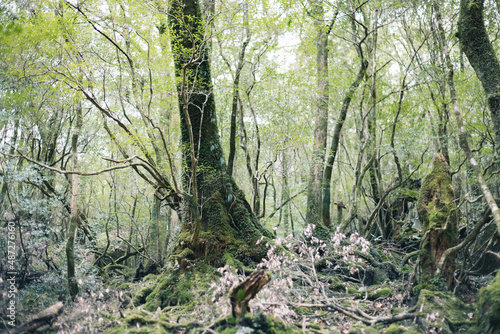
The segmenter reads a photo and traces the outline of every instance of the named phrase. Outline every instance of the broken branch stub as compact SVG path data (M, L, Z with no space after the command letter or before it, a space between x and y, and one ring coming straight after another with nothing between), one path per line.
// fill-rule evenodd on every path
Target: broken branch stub
M249 305L249 301L254 298L259 291L263 288L263 286L269 282L271 278L269 274L262 270L254 272L245 280L231 290L230 295L230 300L232 309L232 313L233 317L240 317L250 311Z

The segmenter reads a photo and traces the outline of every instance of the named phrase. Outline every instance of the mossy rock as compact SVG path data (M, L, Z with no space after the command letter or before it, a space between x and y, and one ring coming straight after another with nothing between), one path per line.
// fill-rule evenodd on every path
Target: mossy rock
M376 284L380 284L385 282L388 278L388 274L381 268L374 268L373 271L373 283Z
M381 331L378 330L372 327L369 327L363 324L356 324L352 326L351 326L349 330L349 334L381 334Z
M393 295L393 291L390 287L379 286L375 288L376 289L371 288L367 291L367 287L361 287L358 291L356 298L360 299L364 299L366 297L370 300L374 300L381 299L389 297Z
M384 334L419 334L423 332L419 329L412 326L410 327L400 326L396 324L392 324L389 327L384 330Z
M351 295L356 294L358 293L358 289L357 289L354 287L347 287L346 292L347 294Z
M462 333L466 333L473 324L468 315L473 312L473 308L471 306L467 305L451 294L446 294L441 292L422 289L420 293L416 307L419 312L418 315L424 326L430 328L435 328L443 334Z
M477 307L478 328L485 329L487 334L500 334L500 269L496 275L496 276L490 285L481 289L478 294Z
M209 288L209 282L219 279L214 268L205 264L192 262L193 271L187 270L179 269L171 273L165 273L159 277L157 282L150 293L145 299L144 308L152 313L159 307L163 309L168 306L187 305L192 303L195 297L194 290L201 291L207 291Z
M144 334L155 333L159 334L172 333L201 333L200 323L196 322L191 322L178 324L170 323L168 319L161 315L158 317L152 317L154 316L144 314L136 309L133 313L129 314L122 320L121 325L104 332L105 334Z
M393 292L392 288L384 287L373 291L369 294L369 298L370 300L374 300L386 298L390 296L392 296Z
M219 326L215 331L226 334L241 333L264 334L287 334L302 333L302 331L297 330L293 327L286 324L282 321L270 316L266 316L260 312L254 314L248 313L239 319L231 318L226 318L225 321L221 321Z
M146 298L144 307L146 310L153 311L159 307L163 309L168 306L183 305L189 304L193 299L194 297L192 293L193 284L192 280L193 273L189 273L178 271L172 274L166 274L159 279L158 282L151 292Z

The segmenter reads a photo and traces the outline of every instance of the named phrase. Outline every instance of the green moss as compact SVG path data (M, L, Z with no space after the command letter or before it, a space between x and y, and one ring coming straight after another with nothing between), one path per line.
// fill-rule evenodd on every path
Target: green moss
M221 262L225 265L226 265L230 266L234 268L238 267L242 267L242 266L241 262L235 259L233 255L229 252L225 252L223 256Z
M185 307L184 306L183 312L191 312L195 310L196 304L197 303L193 302L191 303Z
M125 318L125 323L126 323L130 326L135 326L140 325L138 326L144 325L151 324L155 322L154 320L141 314L134 313L129 315Z
M487 334L488 333L500 334L500 269L496 275L496 276L490 285L479 290L477 303L477 318L479 327L485 329Z
M252 333L259 334L271 334L302 333L302 331L297 331L292 327L287 325L282 321L278 319L272 317L266 316L259 312L256 314L252 314L248 313L243 317L239 321L239 326L253 329Z
M388 278L387 272L381 268L374 268L373 274L374 272L373 280L374 284L380 284L386 282L386 281Z
M193 300L192 287L192 273L190 274L178 271L172 274L165 274L158 282L151 293L146 298L145 309L151 311L155 311L158 307L162 308L175 305L184 305L189 303Z
M437 267L438 258L445 250L456 245L458 239L455 198L448 164L442 154L436 154L433 160L433 168L430 174L425 177L417 204L417 208L422 220L424 229L423 234L424 236L421 243L419 257L419 265L421 273L420 282L422 288L429 289L433 289L435 284L429 285L428 282L434 278ZM446 288L449 289L453 282L454 266L455 254L451 254L447 259L442 269L442 274L445 280Z
M331 279L330 284L330 288L334 291L345 291L346 286L342 280L337 276L335 276Z
M360 324L356 324L352 326L351 326L349 330L349 334L379 334L382 333L378 330L372 327L367 327L366 325Z
M474 311L471 306L465 304L457 298L452 295L437 291L432 291L423 289L420 293L416 307L419 312L418 314L423 322L427 322L427 326L432 326L440 329L442 333L455 333L466 332L473 324L469 319L468 314ZM434 320L427 318L430 314L434 314Z
M401 326L395 324L391 324L388 328L385 329L384 333L387 334L418 334L423 332L418 328L416 328L412 326L410 328Z
M152 286L148 286L144 288L140 290L139 290L133 298L133 302L135 306L141 305L145 303L146 301L146 297L147 297L151 294L154 289L154 287Z
M322 328L318 325L316 324L310 324L309 327L316 330L320 330Z
M305 307L299 307L295 309L295 311L296 313L302 315L310 315L314 314L314 312L311 308Z
M411 273L413 270L410 266L406 265L402 267L401 270L402 273Z
M146 282L152 280L156 280L158 277L158 275L154 274L149 274L145 276L142 280L144 282Z
M346 292L346 293L350 295L355 294L359 293L358 292L358 289L357 289L353 287L347 287Z
M400 326L393 324L392 325L388 327L385 331L385 334L402 334L406 333L406 329Z
M370 300L374 300L382 298L386 298L392 295L393 293L392 289L385 287L387 288L384 288L378 289L370 293L369 298Z
M168 306L185 305L191 304L195 297L194 291L207 291L209 287L209 282L218 278L214 268L202 262L198 261L191 264L193 271L179 269L171 273L165 273L158 278L158 280L150 294L146 298L144 308L149 311L154 312L159 307L163 309Z
M129 290L131 286L131 284L129 283L124 283L116 287L117 290Z

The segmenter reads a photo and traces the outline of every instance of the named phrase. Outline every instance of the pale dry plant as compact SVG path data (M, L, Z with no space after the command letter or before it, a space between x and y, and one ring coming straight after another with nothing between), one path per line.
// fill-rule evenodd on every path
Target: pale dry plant
M230 314L231 310L228 292L234 287L244 280L245 276L237 274L237 269L233 269L231 266L227 265L216 270L222 275L219 280L210 284L210 290L212 293L212 297L210 301L215 307L214 310L220 310L220 316L226 316Z
M331 236L331 245L327 244L322 240L313 235L314 225L308 224L304 230L302 239L293 238L291 234L284 239L278 238L267 244L268 249L266 257L257 265L257 269L264 269L271 273L272 279L257 295L250 303L252 310L261 310L265 313L286 321L298 320L298 316L291 307L293 301L301 302L308 300L328 299L327 292L327 283L320 280L317 274L315 264L323 258L331 256L341 259L352 275L358 271L358 267L364 264L363 260L356 255L357 252L368 253L370 244L367 240L355 233L348 237L338 231ZM228 294L231 289L246 278L236 273L229 265L218 269L222 276L218 281L211 284L212 296L211 302L220 310L223 316L229 314L230 310ZM281 245L285 245L289 249L296 249L297 253L284 251ZM334 267L330 261L326 261L327 266ZM262 237L257 244L263 241ZM332 269L337 269L338 265Z

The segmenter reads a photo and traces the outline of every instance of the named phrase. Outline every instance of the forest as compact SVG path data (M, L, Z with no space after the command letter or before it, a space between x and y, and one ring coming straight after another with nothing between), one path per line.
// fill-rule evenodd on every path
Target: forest
M500 334L500 0L1 0L0 13L0 333L350 333L355 334L442 333Z

